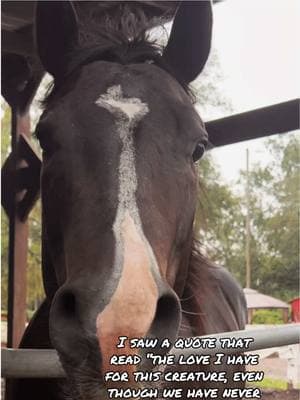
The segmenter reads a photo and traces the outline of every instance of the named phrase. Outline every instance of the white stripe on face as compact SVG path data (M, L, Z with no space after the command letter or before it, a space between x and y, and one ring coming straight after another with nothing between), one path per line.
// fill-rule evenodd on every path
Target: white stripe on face
M122 142L122 148L118 170L119 176L118 205L116 216L113 226L113 229L116 242L116 255L115 264L121 263L122 257L122 224L127 211L134 221L136 227L148 250L152 266L157 264L152 250L147 239L144 236L139 210L136 202L137 180L135 161L135 153L133 137L134 129L137 124L149 111L148 105L137 98L127 98L123 97L122 89L120 85L116 85L108 88L107 93L100 96L96 103L97 105L106 109L112 113L116 118L117 131Z
M139 212L137 207L135 195L137 188L137 180L135 164L135 152L133 140L133 132L136 125L149 111L147 104L141 102L141 100L136 98L124 98L120 84L109 88L106 94L100 96L96 103L99 106L105 108L113 114L116 118L117 131L122 142L122 149L120 157L120 161L118 170L119 174L118 208L113 228L116 239L120 239L120 235L121 225L127 209L137 225L141 226Z
M137 98L124 98L120 84L109 88L106 93L100 96L96 102L98 106L106 109L115 117L117 131L122 143L118 173L119 184L118 189L118 204L113 229L116 245L113 272L116 276L120 275L119 283L109 303L97 318L97 333L102 353L102 365L103 371L110 368L109 357L115 350L115 342L118 336L139 337L145 336L149 330L155 315L159 293L155 277L160 278L158 265L150 244L144 234L139 210L137 205L136 194L138 185L135 161L135 153L133 136L135 127L149 111L148 105ZM131 349L121 349L126 353L132 352Z

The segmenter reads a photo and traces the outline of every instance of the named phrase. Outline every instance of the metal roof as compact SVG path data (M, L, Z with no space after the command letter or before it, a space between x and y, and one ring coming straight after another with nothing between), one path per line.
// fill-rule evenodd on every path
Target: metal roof
M35 54L33 31L35 8L36 1L10 1L6 0L1 2L2 10L1 16L2 46L2 52L34 56ZM140 3L149 17L149 19L153 19L153 25L172 19L175 13L179 1L138 1L135 3ZM98 13L105 12L109 9L114 7L121 2L103 1L89 1L85 2L74 2L79 17L92 8Z
M246 288L245 287L244 292L246 298L247 306L248 309L267 309L271 308L282 309L287 309L289 308L289 304L282 301L273 297L260 293L254 289Z

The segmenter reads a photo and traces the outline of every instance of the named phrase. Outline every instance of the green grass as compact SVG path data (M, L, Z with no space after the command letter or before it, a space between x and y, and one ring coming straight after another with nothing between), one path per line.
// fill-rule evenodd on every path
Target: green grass
M256 310L254 313L251 323L254 324L283 324L284 322L283 317L282 310L279 310L276 309L272 310Z
M288 382L285 380L273 378L265 377L262 381L258 382L254 382L248 383L248 385L246 386L257 387L263 389L285 390L287 390L288 386ZM300 388L300 382L299 382L296 388Z

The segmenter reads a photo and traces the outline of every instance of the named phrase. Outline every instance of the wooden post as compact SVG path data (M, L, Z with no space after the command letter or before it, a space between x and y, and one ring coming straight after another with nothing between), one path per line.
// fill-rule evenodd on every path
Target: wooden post
M253 313L253 309L249 309L248 307L248 319L247 324L252 324Z
M289 313L289 309L285 308L286 309L282 309L283 321L286 325L288 322Z
M17 213L17 186L16 171L19 166L17 147L18 138L21 133L29 136L30 132L30 120L28 112L22 115L13 109L12 112L12 123L11 121L12 131L11 146L12 148L14 172L11 183L13 188L12 193L9 223L9 257L8 264L9 268L8 275L8 328L7 347L18 347L25 328L26 318L26 280L27 258L28 224L20 220Z

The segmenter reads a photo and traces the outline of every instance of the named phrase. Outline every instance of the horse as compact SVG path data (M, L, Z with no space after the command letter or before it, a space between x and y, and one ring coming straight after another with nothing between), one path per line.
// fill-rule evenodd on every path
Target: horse
M241 288L227 270L207 260L200 252L193 230L197 193L197 169L195 164L202 156L209 140L203 121L194 108L189 85L202 71L211 49L212 11L210 1L182 2L178 7L168 42L163 49L147 39L147 17L134 1L117 3L113 14L106 13L100 22L91 19L82 24L72 1L36 3L36 40L38 53L44 69L54 77L54 83L44 102L44 111L35 130L43 152L41 179L42 221L42 269L46 298L27 328L21 343L22 348L53 348L57 350L68 379L20 379L12 382L12 399L55 400L66 398L81 400L103 399L102 385L111 386L103 379L108 370L127 372L130 381L114 384L125 388L133 384L133 374L140 368L132 364L110 366L111 355L145 356L145 349L135 349L128 345L120 349L116 347L119 337L168 339L172 344L176 338L243 329L245 324L245 301ZM241 367L221 365L213 368L235 371ZM192 384L196 387L216 387L212 382ZM169 349L155 348L156 353L165 354ZM152 369L145 361L142 368Z

